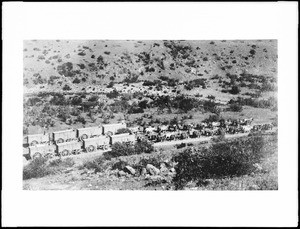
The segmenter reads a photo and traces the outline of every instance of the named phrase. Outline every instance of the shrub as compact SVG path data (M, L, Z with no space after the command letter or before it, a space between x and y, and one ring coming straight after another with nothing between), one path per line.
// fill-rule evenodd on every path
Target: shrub
M103 172L105 169L104 164L103 166L105 159L104 161L104 157L100 157L91 161L88 161L83 164L79 167L79 169L83 169L94 170L95 174L97 172Z
M136 143L134 147L136 155L137 154L145 153L149 154L152 153L154 149L153 144L152 142L145 140L141 140L141 141Z
M78 116L75 121L80 122L83 124L87 123L86 122L85 118L81 116Z
M235 112L239 112L243 110L243 106L237 103L232 103L234 104L230 104L229 109L231 111Z
M240 90L238 86L234 85L233 87L232 85L232 88L229 92L232 94L239 94L240 92Z
M61 88L65 91L67 91L71 90L71 87L70 86L66 84L66 86L65 84L63 88Z
M78 84L81 82L80 79L76 78L73 80L73 83Z
M32 160L29 164L24 167L23 172L23 178L24 180L28 179L42 177L51 174L51 171L48 169L46 163L47 161L48 160L42 157L43 158L36 158Z
M114 90L106 94L107 97L111 99L117 98L119 96L119 92L116 90Z
M107 86L107 88L112 88L114 86L114 82L112 81L111 80Z
M107 152L109 156L114 157L125 156L134 155L135 153L134 147L131 145L124 143L117 142L112 145L112 150L109 152Z
M213 144L210 148L205 148L201 149L197 152L188 149L180 154L173 157L173 160L178 163L175 167L176 175L173 180L176 189L181 189L189 182L197 182L198 185L204 184L206 179L214 179L238 176L249 174L255 170L254 164L259 163L263 156L262 148L264 143L262 136L256 136L243 139L234 140L230 142L226 141Z

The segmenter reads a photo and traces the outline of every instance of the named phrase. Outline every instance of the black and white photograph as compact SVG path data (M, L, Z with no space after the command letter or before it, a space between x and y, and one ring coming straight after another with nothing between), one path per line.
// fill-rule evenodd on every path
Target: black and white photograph
M180 190L278 190L277 113L277 40L116 40L24 40L24 70L23 74L24 92L23 158L24 162L23 173L24 189L33 190L53 190L58 189L69 190Z
M2 226L12 227L27 226L144 226L263 227L294 227L298 225L298 8L298 2L247 3L211 2L3 2L2 13L3 68L2 75Z

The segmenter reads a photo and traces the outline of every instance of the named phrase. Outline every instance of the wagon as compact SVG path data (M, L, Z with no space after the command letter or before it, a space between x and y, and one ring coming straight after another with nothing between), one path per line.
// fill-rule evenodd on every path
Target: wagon
M28 135L27 138L27 144L31 146L34 146L40 144L46 144L50 142L49 139L50 141L49 136L49 134L37 134L35 135Z
M33 146L29 147L29 154L32 159L41 157L50 158L51 158L55 156L55 145L35 145L37 146Z
M76 130L72 129L68 130L65 130L61 131L53 132L53 141L57 142L55 143L60 143L73 141L77 141L77 135Z
M103 134L107 134L111 135L115 134L117 130L128 127L126 125L126 123L118 123L116 124L108 124L102 125L103 130Z
M131 143L135 142L135 135L131 135L127 133L123 134L114 135L110 136L110 143L113 144L117 142L123 143L123 142L127 143Z
M77 129L77 134L78 138L82 139L81 140L89 138L98 137L102 135L103 131L102 127L96 126L97 127L93 127L83 128Z
M252 126L251 125L247 125L242 127L243 128L243 132L250 132L252 128Z
M82 151L82 142L63 142L65 143L57 144L56 146L56 150L58 155L61 156L65 156L75 154L80 154Z
M110 140L109 138L105 136L100 136L102 137L98 137L86 139L83 140L83 147L86 151L87 152L92 152L98 150L96 149L100 149L104 150L108 149L109 144Z

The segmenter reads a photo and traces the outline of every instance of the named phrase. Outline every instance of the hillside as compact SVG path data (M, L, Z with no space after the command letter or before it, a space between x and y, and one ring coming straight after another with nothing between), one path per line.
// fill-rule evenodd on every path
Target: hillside
M134 41L90 40L86 41L66 40L32 40L24 42L24 134L31 134L47 132L72 128L100 125L104 123L114 123L124 119L129 126L139 125L168 124L173 118L185 122L198 122L214 115L225 118L254 118L254 123L260 123L276 121L277 112L277 41L273 40L191 41Z
M34 92L42 90L51 91L61 91L66 84L74 91L81 91L93 87L95 91L100 90L102 85L107 85L110 81L121 82L125 80L132 82L147 80L156 80L160 77L164 76L185 81L200 78L210 78L216 75L223 77L227 74L235 74L239 75L245 72L251 74L273 76L277 75L277 40L243 41L236 40L232 41L154 41L116 41L106 40L97 41L55 40L35 41L24 41L24 78L25 92Z

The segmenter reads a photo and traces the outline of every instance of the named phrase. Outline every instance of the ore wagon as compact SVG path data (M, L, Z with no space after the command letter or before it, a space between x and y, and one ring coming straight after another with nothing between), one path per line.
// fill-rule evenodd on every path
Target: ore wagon
M59 156L65 156L75 154L80 154L82 151L82 142L78 142L72 141L74 142L66 142L59 144L56 145L56 151Z
M29 147L29 152L30 156L32 159L40 157L51 158L55 156L55 152L56 148L55 145L35 145L37 146L33 146Z
M118 123L116 124L108 124L102 125L103 130L103 134L107 134L111 135L115 134L117 130L128 127L126 125L126 123Z
M44 134L28 135L27 138L27 144L31 146L34 146L40 144L48 144L50 139L49 138L49 134L47 133L48 134Z
M110 141L110 139L106 136L102 136L100 137L85 139L83 141L83 145L84 149L88 152L92 152L97 150L99 149L104 150L108 149Z
M97 126L95 127L81 128L77 129L77 135L81 140L89 138L97 137L101 136L103 131L102 127Z
M53 141L57 142L55 143L60 143L73 141L77 141L77 135L76 130L72 129L68 130L65 130L61 131L53 132Z
M123 142L127 143L131 143L135 142L135 135L131 135L127 133L123 134L113 135L110 137L111 142L110 140L110 143L113 144L117 142L123 143Z

